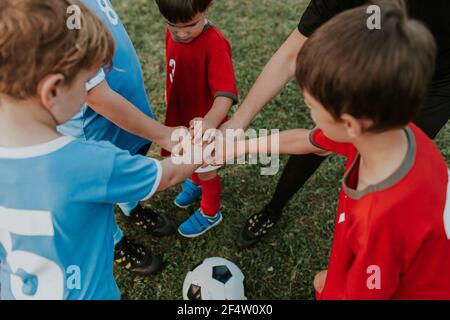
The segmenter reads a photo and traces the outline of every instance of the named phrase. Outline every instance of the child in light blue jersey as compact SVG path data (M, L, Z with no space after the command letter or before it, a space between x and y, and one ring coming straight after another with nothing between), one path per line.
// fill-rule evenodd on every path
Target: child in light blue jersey
M98 71L100 67L111 63L114 51L114 43L111 35L98 18L78 0L1 0L0 5L0 54L2 61L0 68L0 260L1 299L120 299L120 294L113 275L114 239L115 224L112 204L146 200L155 193L184 180L199 166L191 165L175 166L170 159L162 162L141 156L133 156L108 142L89 141L61 135L56 127L72 118L82 107L87 97L86 84ZM82 28L71 30L65 27L67 7L77 5L81 10ZM161 260L144 253L141 257L154 269L160 268Z
M152 141L169 150L174 146L170 140L173 128L166 127L155 120L151 108L145 88L141 65L135 49L129 36L118 15L108 0L82 0L103 22L114 38L116 49L113 59L113 67L106 72L102 69L89 81L87 103L71 120L59 127L59 131L66 135L91 141L108 141L121 149L129 151L131 155L147 155ZM142 259L142 254L150 254L148 249L124 236L122 231L117 225L115 233L116 253L116 264L132 272L142 275L149 275L157 271L145 264L146 259ZM174 224L163 214L158 214L148 207L143 207L137 202L119 204L120 209L130 221L142 227L147 233L158 236L171 234L175 231Z

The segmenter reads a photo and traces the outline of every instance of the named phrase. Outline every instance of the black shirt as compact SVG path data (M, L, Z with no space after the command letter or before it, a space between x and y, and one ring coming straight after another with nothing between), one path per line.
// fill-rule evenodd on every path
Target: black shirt
M438 53L436 70L434 80L434 86L440 87L450 86L450 0L435 0L431 1L419 0L407 0L410 17L418 20L426 24L433 34L438 46ZM298 29L303 35L308 37L323 24L333 17L341 12L364 4L369 1L363 0L311 0L301 19Z

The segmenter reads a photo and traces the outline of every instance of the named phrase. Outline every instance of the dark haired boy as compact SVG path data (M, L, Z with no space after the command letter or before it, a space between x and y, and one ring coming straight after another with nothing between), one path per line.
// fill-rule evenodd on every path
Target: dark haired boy
M305 44L298 57L296 77L317 128L312 131L300 129L282 132L279 136L279 152L285 154L326 154L330 152L342 155L348 159L338 205L332 250L328 269L315 276L314 285L319 299L450 299L450 235L449 172L445 161L432 141L419 129L411 123L424 101L433 76L436 53L436 45L431 34L421 23L407 18L401 9L383 6L381 16L383 23L381 30L369 30L366 25L367 15L365 5L340 14L318 29ZM271 152L270 137L264 137L260 143L254 140L237 142L237 155L232 148L226 148L225 156L217 151L217 158L228 159L246 154Z
M232 59L232 53L230 44L220 31L207 20L207 16L213 1L197 0L155 0L167 23L166 42L166 52L167 74L166 97L167 110L166 115L166 126L191 126L196 118L204 118L202 122L202 132L212 128L217 128L225 120L230 107L238 101ZM181 193L177 196L175 203L178 207L187 208L201 197L201 207L179 227L178 231L183 236L191 238L199 236L218 224L222 219L220 208L221 181L217 173L218 167L210 167L198 171L185 181ZM168 156L167 152L163 151L163 155Z
M227 129L245 129L255 117L281 90L295 75L296 58L305 41L322 25L341 12L362 5L376 4L380 0L310 0L308 5L303 12L299 24L267 63L256 81L230 120L223 124L220 128L223 132ZM409 16L422 22L427 25L434 36L438 47L438 56L432 85L423 106L413 122L433 140L450 118L450 40L450 25L448 15L450 11L450 0L434 0L431 5L428 1L418 0L390 0L387 2L398 3L407 10ZM273 194L265 205L248 216L236 239L236 243L239 248L250 248L272 234L282 216L287 204L326 159L312 154L291 156L285 166ZM368 18L374 18L373 10L369 10ZM283 17L274 17L275 21Z

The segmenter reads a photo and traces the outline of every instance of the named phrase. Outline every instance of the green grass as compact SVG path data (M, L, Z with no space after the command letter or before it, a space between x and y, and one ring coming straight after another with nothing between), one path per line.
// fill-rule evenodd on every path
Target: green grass
M164 272L154 277L144 278L134 276L120 270L116 270L119 287L130 299L181 299L183 281L187 271L205 257L220 256L235 262L243 271L247 280L247 295L249 299L310 299L314 297L311 283L316 272L326 268L331 243L340 180L344 161L337 157L331 157L292 200L286 209L282 220L269 238L252 250L239 251L234 244L234 239L243 223L249 215L256 212L270 199L280 175L269 177L260 176L259 166L231 166L220 172L223 179L223 210L225 218L221 225L198 239L190 240L176 236L160 239L147 236L136 227L125 224L118 214L118 219L125 232L164 256L167 266ZM233 48L235 69L241 98L246 94L268 60L296 26L306 4L306 0L287 0L283 1L267 0L229 0L217 1L209 17L228 38ZM138 52L144 69L146 84L156 115L161 122L164 118L165 52L164 38L165 24L152 0L130 0L126 1L112 0L127 28ZM253 122L253 128L272 128L285 129L312 126L307 110L294 83L290 83L264 110ZM178 191L178 187L156 196L147 203L158 211L167 213L179 225L192 211L183 211L173 206L173 200ZM448 162L450 158L450 128L448 124L438 137L437 142ZM158 156L158 149L152 148L152 155ZM282 157L282 164L286 163L287 157Z

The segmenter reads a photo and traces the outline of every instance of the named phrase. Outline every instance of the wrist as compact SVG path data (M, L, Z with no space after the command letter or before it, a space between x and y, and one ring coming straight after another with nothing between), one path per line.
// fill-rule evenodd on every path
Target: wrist
M220 123L218 123L207 118L204 118L203 123L203 131L210 129L216 129Z
M237 112L226 124L226 129L230 129L237 130L241 129L244 130L246 126L244 121L242 121L242 116L241 118Z
M175 128L167 127L169 126L162 125L157 131L157 138L159 141L163 141L167 139L170 140L172 134Z

